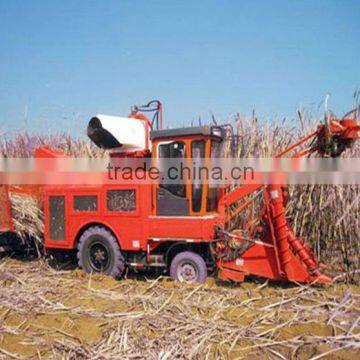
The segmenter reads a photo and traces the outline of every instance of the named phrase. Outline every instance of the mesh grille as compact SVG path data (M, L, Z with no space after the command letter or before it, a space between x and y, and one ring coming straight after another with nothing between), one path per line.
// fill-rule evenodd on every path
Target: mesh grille
M81 196L74 196L74 210L79 212L84 211L97 211L98 205L97 196L95 195L83 195Z
M50 212L50 236L51 240L65 240L65 196L50 196L49 200Z
M108 190L107 193L107 208L109 211L130 212L136 210L136 194L135 190Z

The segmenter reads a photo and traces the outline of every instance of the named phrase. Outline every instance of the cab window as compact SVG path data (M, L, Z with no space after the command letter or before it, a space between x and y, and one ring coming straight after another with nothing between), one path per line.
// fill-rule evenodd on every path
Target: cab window
M197 178L194 180L193 178L192 189L192 212L199 212L201 209L202 198L203 188L203 180ZM193 163L197 168L203 166L202 160L205 156L205 140L196 140L192 141L191 148L191 155Z
M207 203L207 212L212 212L217 210L217 207L219 195L219 185L217 184L211 184L210 182L208 190ZM212 159L221 157L221 142L213 140L211 142L211 157Z
M186 147L184 141L176 141L168 143L159 144L158 150L159 158L184 159L186 158ZM171 193L176 196L186 198L186 186L185 182L180 184L174 183L168 183L160 181L158 186L167 190ZM160 172L161 174L161 161L160 163ZM160 180L164 176L160 175Z

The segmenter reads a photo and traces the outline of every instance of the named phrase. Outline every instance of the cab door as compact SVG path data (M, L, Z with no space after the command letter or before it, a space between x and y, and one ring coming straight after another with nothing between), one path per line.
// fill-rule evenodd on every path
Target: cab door
M205 153L205 140L201 139L196 139L191 141L191 156L192 164L194 167L195 176L193 176L191 183L191 213L194 215L199 215L199 213L203 213L205 211L204 204L205 199L206 179L206 171L204 172L206 168L206 164L204 163Z
M166 181L168 174L164 174L167 167L165 163L169 158L186 162L187 147L185 142L180 140L170 141L159 142L157 150L159 160L160 174L159 184L156 189L156 214L160 216L185 216L189 215L190 207L187 195L186 182L184 181Z

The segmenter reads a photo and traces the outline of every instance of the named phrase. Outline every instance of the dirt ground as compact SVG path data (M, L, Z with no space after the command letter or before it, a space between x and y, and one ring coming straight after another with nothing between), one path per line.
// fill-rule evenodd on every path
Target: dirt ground
M94 275L84 275L79 269L65 270L56 270L43 260L24 261L4 258L0 263L0 358L14 358L18 359L41 358L148 359L198 358L251 359L320 359L354 359L360 357L360 286L340 284L323 287L318 287L271 284L259 281L247 281L238 285L220 282L211 277L204 285L177 284L164 277L138 275L118 281L106 276Z

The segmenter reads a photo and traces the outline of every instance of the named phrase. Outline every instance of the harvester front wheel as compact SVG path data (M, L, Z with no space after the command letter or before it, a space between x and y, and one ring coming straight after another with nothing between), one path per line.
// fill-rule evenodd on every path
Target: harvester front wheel
M94 272L107 274L115 278L119 278L123 274L125 267L125 262L118 243L116 239L111 232L104 228L99 226L94 226L87 229L81 236L79 240L77 257L79 266L86 272L89 273Z
M207 278L207 267L205 262L203 258L199 255L193 252L189 251L185 251L176 255L173 259L171 263L170 270L170 275L173 281L194 283L195 282L204 283Z

